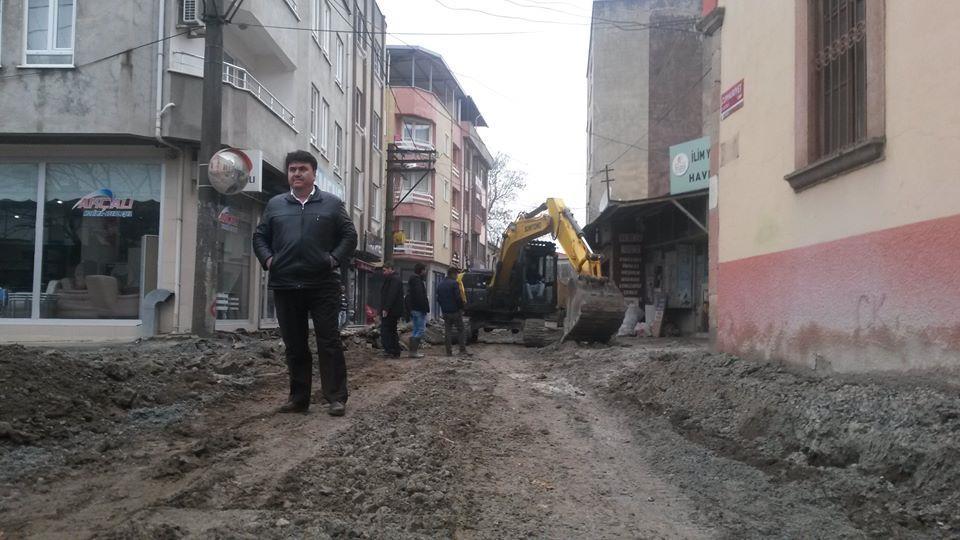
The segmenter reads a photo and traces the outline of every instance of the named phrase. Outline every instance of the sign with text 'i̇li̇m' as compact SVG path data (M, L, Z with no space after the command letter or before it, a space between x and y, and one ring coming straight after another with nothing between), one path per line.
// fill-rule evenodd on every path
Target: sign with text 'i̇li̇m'
M676 194L709 188L711 141L710 137L704 137L675 145L670 147L670 194Z

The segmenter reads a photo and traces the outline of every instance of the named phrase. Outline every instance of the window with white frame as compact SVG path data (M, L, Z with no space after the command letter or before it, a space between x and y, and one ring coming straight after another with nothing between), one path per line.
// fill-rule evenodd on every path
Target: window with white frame
M450 183L448 179L444 178L442 181L442 194L444 202L449 202L450 198L449 199L450 189Z
M370 194L371 192L371 219L378 224L381 221L382 195L381 187L371 182Z
M371 141L373 148L379 151L381 148L382 124L382 120L380 116L377 112L373 112L372 132L371 137Z
M442 242L443 248L447 248L450 234L449 233L449 229L447 225L443 225L442 228L442 237L443 235Z
M311 84L310 124L310 140L311 144L318 147L319 143L318 133L320 124L319 114L320 112L320 93L315 85Z
M330 107L328 102L324 99L322 99L320 123L320 147L322 152L326 154L328 147L329 121L330 117Z
M297 1L295 0L285 0L285 2L288 7L293 13L297 18L299 21L300 19L298 9Z
M431 180L429 172L417 171L402 172L402 186L403 192L400 197L412 190L413 192L427 194L431 194Z
M321 35L323 27L323 0L314 0L311 21L312 36L316 44L320 46L321 40Z
M431 242L431 224L429 221L416 219L401 219L401 228L407 240L423 242L427 243Z
M412 141L432 145L432 125L428 122L421 120L406 118L403 121L403 126L402 139L405 141Z
M343 169L343 160L344 156L343 147L343 130L339 123L335 123L335 153L334 170L338 175Z
M354 117L356 124L356 126L362 130L366 127L366 110L364 94L361 89L357 88L355 93L354 112Z
M75 0L27 0L25 4L26 14L26 35L25 64L30 65L61 66L72 66L74 60Z
M343 82L344 78L345 60L345 47L343 39L338 34L337 39L336 64L336 82L342 91L344 88Z
M332 10L329 1L325 1L322 20L321 39L321 48L328 56L330 52L330 38L332 31Z

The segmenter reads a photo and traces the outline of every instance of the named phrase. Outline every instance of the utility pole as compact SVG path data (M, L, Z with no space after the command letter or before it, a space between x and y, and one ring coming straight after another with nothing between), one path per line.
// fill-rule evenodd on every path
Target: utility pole
M610 177L610 173L614 170L610 168L608 163L603 170L605 174L605 179L600 182L605 183L606 187L606 193L608 202L611 201L611 188L610 184L616 180Z
M418 172L422 174L417 184L425 180L435 169L437 153L433 147L413 142L389 143L387 153L387 182L384 190L385 194L384 239L383 243L384 249L383 259L385 264L393 262L394 240L394 217L396 208L416 186L415 184L398 202L394 202L394 197L395 182L398 176L402 178L402 172Z
M199 167L198 208L196 239L196 253L192 320L191 331L198 336L209 337L215 334L215 303L217 278L219 274L218 231L216 224L221 197L211 186L208 175L210 159L221 147L223 64L223 28L226 21L226 11L221 8L225 0L203 0L203 21L205 25L205 43L200 152L198 159Z

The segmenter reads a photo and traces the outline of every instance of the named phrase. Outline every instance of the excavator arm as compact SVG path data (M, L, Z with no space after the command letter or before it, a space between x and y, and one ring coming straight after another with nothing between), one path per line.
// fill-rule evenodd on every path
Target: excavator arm
M592 251L584 238L584 234L571 212L559 198L549 198L540 206L532 211L520 215L517 220L510 224L503 235L497 268L489 286L495 289L509 289L513 272L519 271L516 264L524 248L529 242L549 233L561 245L578 277L568 284L570 290L564 324L564 338L585 341L607 341L616 331L622 320L624 309L624 299L620 290L602 275L600 257Z

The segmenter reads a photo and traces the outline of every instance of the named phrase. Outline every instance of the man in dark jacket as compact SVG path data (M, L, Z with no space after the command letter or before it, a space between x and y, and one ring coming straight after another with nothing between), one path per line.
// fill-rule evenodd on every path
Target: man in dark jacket
M397 328L398 322L404 311L403 285L400 277L390 263L385 263L382 267L384 281L381 287L380 300L381 298L380 311L381 321L380 326L381 342L383 350L385 356L397 358L401 356L401 352Z
M438 284L436 294L437 300L443 315L445 326L445 348L447 357L452 355L452 333L455 326L459 335L459 352L464 355L469 354L466 348L466 334L463 321L462 313L464 302L460 285L456 278L458 273L456 268L448 268L447 277Z
M414 358L423 358L423 354L418 352L426 327L426 318L429 311L429 303L424 278L426 267L423 263L416 263L414 273L408 280L408 303L411 314L413 328L410 342L409 357Z
M334 416L343 416L347 399L347 374L338 325L341 296L340 268L347 263L357 244L357 233L342 201L330 193L322 192L314 185L317 161L308 151L296 151L286 155L285 166L291 191L273 197L266 206L262 219L253 236L254 251L263 268L269 271L268 287L274 292L277 318L285 348L290 384L289 401L280 408L279 412L306 412L310 406L312 379L312 357L308 344L308 317L312 318L318 349L318 360L322 394L329 404L328 413Z

